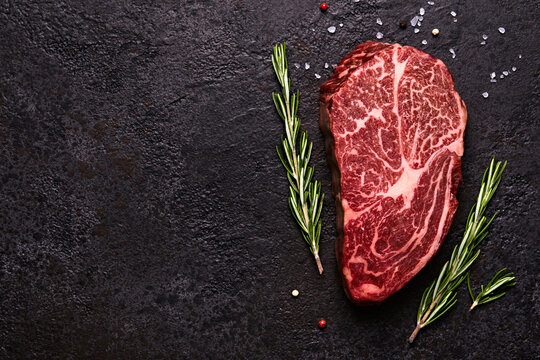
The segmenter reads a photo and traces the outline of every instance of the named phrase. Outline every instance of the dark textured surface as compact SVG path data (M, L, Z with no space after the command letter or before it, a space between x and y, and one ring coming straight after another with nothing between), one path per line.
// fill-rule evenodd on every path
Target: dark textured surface
M328 13L320 13L317 1L105 1L101 3L78 1L5 1L0 1L0 310L0 359L142 359L146 358L239 359L432 359L530 359L539 357L538 222L539 151L538 75L538 1L436 1L434 7L420 1L330 1ZM336 63L358 43L374 38L378 31L384 33L383 41L395 41L420 48L445 61L469 110L460 205L446 242L434 260L401 291L377 308L357 308L348 302L339 283L333 251L335 212L330 195L330 174L325 161L323 141L317 125L319 86L330 74L324 63ZM422 331L413 347L407 345L420 296L459 239L483 170L492 155L510 161L501 186L488 212L501 211L472 271L474 285L485 283L502 266L515 271L519 282L503 299L468 314L469 301L463 287L456 307L443 319ZM288 41L293 85L302 91L300 114L314 144L313 162L326 194L321 245L324 276L320 276L287 209L285 177L274 150L283 128L272 107L270 93L277 88L269 59L272 43ZM420 33L398 29L399 20L410 20L422 5L426 10ZM315 326L320 317L329 321L324 332ZM498 76L514 65L518 69L503 80ZM437 39L428 34L434 26L442 31ZM497 71L497 83L489 83L490 72ZM294 288L301 290L298 299L289 295ZM485 47L480 45L484 33L490 36ZM334 35L325 30L332 25L338 28ZM498 26L506 27L505 35L498 34ZM448 13L457 11L457 24ZM454 48L457 55L453 60L448 48Z

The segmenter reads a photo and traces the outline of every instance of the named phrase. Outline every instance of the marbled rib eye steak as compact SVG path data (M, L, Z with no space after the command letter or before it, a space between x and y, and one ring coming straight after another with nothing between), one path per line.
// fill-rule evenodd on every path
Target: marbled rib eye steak
M457 207L456 192L461 180L461 157L463 153L463 138L467 117L466 107L455 89L451 75L442 61L412 47L368 41L358 46L340 62L331 78L321 86L320 125L325 136L328 159L332 172L333 193L336 198L338 233L336 244L336 254L343 284L349 298L357 305L367 305L381 302L400 289L425 266L436 253L449 229Z

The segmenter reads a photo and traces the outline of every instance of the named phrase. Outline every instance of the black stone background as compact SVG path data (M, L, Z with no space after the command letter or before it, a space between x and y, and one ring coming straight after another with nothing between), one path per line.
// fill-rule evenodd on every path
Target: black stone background
M539 359L538 220L539 155L538 2L501 0L441 1L430 7L426 1L329 1L329 11L320 13L317 1L3 1L0 5L0 359ZM335 216L322 138L317 125L319 85L332 74L323 63L335 64L362 41L374 39L378 30L385 34L382 40L415 46L445 61L469 110L459 211L444 245L432 262L402 290L379 307L356 308L347 300L339 283L334 254ZM518 283L503 299L468 313L470 302L462 285L457 305L442 319L422 331L412 347L407 344L422 291L434 277L462 234L466 215L476 196L482 172L492 156L509 161L501 187L487 212L500 211L471 274L475 288L487 282L496 271L505 266L516 272ZM269 96L277 87L269 57L273 43L287 41L293 86L301 91L300 115L314 145L313 163L326 195L321 246L324 275L320 277L286 204L287 183L274 149L283 130ZM427 10L418 34L398 28L399 20L410 20L422 6ZM501 71L517 67L506 79L499 79ZM315 326L322 317L329 325L322 331ZM497 72L497 83L489 83L491 71ZM441 35L434 39L429 32L438 27ZM480 45L484 33L490 36L486 46ZM300 291L298 299L289 295L294 288ZM331 25L338 27L333 35L326 30ZM507 29L503 36L497 30L501 25ZM457 11L456 24L449 13ZM448 49L455 48L455 60Z

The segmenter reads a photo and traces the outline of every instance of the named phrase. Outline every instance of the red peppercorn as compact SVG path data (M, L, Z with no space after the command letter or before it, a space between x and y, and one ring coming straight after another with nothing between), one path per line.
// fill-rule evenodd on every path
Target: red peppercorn
M321 319L318 323L319 328L321 328L321 329L325 328L327 324L325 320L323 319Z
M328 6L326 2L324 2L320 5L320 9L323 11L326 11L328 8Z

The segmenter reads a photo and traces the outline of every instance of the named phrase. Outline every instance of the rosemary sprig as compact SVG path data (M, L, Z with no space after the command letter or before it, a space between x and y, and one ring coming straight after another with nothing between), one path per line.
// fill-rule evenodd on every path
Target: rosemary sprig
M299 149L297 153L297 142L300 129L300 121L297 115L299 96L299 91L291 92L291 87L285 50L285 44L274 45L272 57L272 64L281 87L281 93L272 93L275 106L278 113L284 123L286 137L281 136L281 143L285 157L281 153L278 146L276 146L277 153L286 171L289 182L289 197L288 202L293 216L298 223L302 231L302 236L307 243L316 261L320 275L324 271L319 256L319 241L321 230L321 214L324 196L321 192L321 184L317 181L312 181L314 170L309 164L312 148L312 143L308 143L308 136L306 131L300 132Z
M457 302L455 290L467 276L467 270L476 259L480 252L477 248L487 235L487 229L495 217L496 213L488 220L484 215L488 203L499 185L506 163L496 162L493 158L490 165L485 171L477 200L469 213L464 234L460 244L456 245L452 253L450 260L445 263L437 279L424 291L417 314L417 326L409 338L409 342L412 343L420 330L437 319L450 309Z
M506 294L506 292L495 294L499 289L499 291L504 288L516 285L515 278L512 272L505 273L507 269L505 267L497 273L486 286L481 285L481 292L475 297L473 294L470 283L470 275L467 276L467 281L469 293L473 302L469 310L470 311L478 305L484 304L495 300L500 298Z

